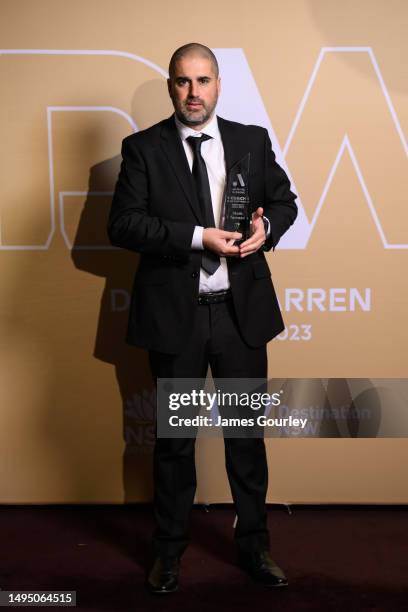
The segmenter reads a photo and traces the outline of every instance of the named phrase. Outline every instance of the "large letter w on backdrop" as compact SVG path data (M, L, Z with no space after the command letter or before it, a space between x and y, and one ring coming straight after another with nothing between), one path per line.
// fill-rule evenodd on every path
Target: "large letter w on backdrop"
M48 248L58 228L68 248L72 248L74 226L70 232L67 218L76 219L86 198L109 198L117 175L121 138L171 113L171 107L166 99L148 116L150 103L148 85L163 81L167 75L165 71L148 60L130 53L99 50L9 50L1 50L2 109L0 119L2 126L2 156L0 190L0 250L43 250ZM221 68L223 91L218 108L218 114L234 120L261 125L268 129L278 161L286 170L298 195L299 215L296 223L281 240L278 248L293 249L306 248L328 195L334 177L344 155L349 155L367 204L367 213L374 223L380 241L386 249L408 249L408 228L400 222L404 215L404 197L389 199L390 184L398 194L406 194L408 178L407 166L408 146L373 51L367 47L322 48L314 67L285 144L279 143L242 49L215 49ZM115 160L97 191L89 193L87 183L91 166L109 158ZM143 121L139 121L140 104L135 104L135 87L146 93L136 100L143 100L146 107ZM80 248L109 249L109 245L103 241ZM348 201L344 206L351 216L353 203ZM240 105L236 103L237 82L240 90Z

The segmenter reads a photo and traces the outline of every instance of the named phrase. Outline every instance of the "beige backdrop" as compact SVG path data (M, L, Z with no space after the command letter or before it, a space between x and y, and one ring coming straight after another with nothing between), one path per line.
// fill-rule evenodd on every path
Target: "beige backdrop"
M1 226L0 374L1 378L0 503L118 502L150 499L151 491L152 414L154 399L145 353L124 344L128 293L137 261L136 254L107 248L105 228L110 196L118 170L121 139L134 129L142 129L170 114L171 106L166 93L165 74L171 52L179 45L196 38L215 49L238 48L244 52L304 208L310 234L302 248L280 248L268 257L289 332L268 345L271 377L407 377L407 347L408 167L405 135L408 131L407 37L408 5L402 0L306 1L208 1L198 6L183 0L146 2L139 0L26 0L1 0L0 41L4 51L0 58L1 98L0 184ZM408 502L406 475L408 448L406 439L292 439L268 439L270 474L269 500L277 502ZM198 441L198 500L210 502L231 500L223 463L222 440ZM307 295L321 296L320 305L307 302ZM352 289L365 300L353 304ZM237 102L241 97L239 77L235 82Z

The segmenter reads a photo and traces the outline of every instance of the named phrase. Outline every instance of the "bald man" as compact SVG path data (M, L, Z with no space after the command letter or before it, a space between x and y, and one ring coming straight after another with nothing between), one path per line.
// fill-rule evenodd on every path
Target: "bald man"
M220 118L215 113L221 85L217 60L210 48L198 43L188 43L174 52L169 65L168 91L174 107L173 116L123 140L121 168L115 190L108 225L108 234L113 245L140 253L140 263L134 281L126 342L147 349L153 378L205 378L210 365L213 378L267 378L267 342L285 329L264 251L275 248L281 237L293 223L297 215L297 208L287 175L276 162L267 131L259 126L247 126ZM152 545L154 559L147 577L147 587L152 593L167 594L177 590L180 560L188 542L188 521L196 489L195 438L157 438L154 451L154 513L156 524ZM286 577L270 556L266 504L268 469L263 438L224 438L226 467L238 519L234 534L240 566L255 580L271 588L288 585ZM242 233L222 230L221 224L225 183L228 170L250 152L249 190L252 223L250 237L242 240Z

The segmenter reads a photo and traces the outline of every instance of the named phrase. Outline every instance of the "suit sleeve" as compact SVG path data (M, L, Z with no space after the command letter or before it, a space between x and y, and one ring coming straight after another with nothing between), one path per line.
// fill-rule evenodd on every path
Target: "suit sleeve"
M265 129L265 168L264 207L264 215L269 220L270 226L270 233L263 246L264 251L274 250L283 234L288 230L295 220L297 215L297 206L295 202L296 196L290 189L290 182L285 172L276 161L269 136Z
M112 245L141 253L163 255L168 255L186 257L191 250L192 240L195 224L169 220L149 214L149 178L145 162L140 152L134 144L130 143L128 137L122 141L122 160L119 174L115 188L107 228L108 237Z

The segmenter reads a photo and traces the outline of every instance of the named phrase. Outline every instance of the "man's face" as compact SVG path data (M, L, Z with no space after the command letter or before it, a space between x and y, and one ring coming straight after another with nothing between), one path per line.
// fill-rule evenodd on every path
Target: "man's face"
M172 100L176 115L181 122L193 128L199 128L209 121L213 114L218 98L220 90L220 79L216 77L211 60L195 55L188 55L183 57L176 63L174 75L168 81L168 86L169 94Z

